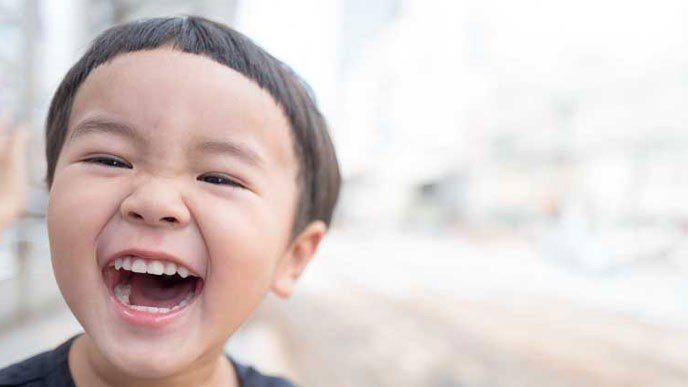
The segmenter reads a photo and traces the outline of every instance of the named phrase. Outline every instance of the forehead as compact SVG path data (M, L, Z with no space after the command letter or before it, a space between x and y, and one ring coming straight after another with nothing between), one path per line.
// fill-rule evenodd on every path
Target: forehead
M171 143L186 142L198 138L239 141L250 146L267 161L296 167L289 121L270 94L239 72L206 57L182 52L168 47L122 54L93 70L81 86L75 97L69 121L69 132L81 121L98 116L120 119L141 131L144 137L152 137L156 140ZM159 138L163 132L166 138Z

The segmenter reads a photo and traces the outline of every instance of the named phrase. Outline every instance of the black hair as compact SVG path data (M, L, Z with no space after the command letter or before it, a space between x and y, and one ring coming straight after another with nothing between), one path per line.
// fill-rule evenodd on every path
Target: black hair
M184 17L154 18L137 21L115 26L101 33L93 42L87 51L68 72L54 94L49 110L46 126L47 185L51 187L57 162L68 131L69 119L75 96L81 84L96 67L109 61L118 55L130 52L153 49L167 45L184 52L205 56L238 72L252 80L269 93L281 108L288 119L291 127L295 153L299 162L298 183L299 190L297 208L292 229L292 238L311 222L319 219L329 226L338 197L341 181L337 159L324 117L319 110L312 92L308 85L286 65L272 56L244 35L225 25L200 17L188 16Z

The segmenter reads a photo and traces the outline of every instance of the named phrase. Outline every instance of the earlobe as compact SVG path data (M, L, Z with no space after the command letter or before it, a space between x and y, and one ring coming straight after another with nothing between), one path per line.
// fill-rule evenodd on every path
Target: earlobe
M297 281L313 257L321 240L325 234L327 227L324 222L317 220L309 224L294 240L282 258L274 276L271 288L273 293L284 299L290 297L294 290Z

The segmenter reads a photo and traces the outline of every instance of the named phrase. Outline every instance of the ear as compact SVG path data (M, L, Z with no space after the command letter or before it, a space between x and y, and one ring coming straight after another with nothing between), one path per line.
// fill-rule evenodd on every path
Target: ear
M294 290L297 281L314 255L320 242L325 234L327 227L324 222L319 220L310 223L294 240L290 245L278 265L271 286L272 292L281 298L285 299L291 296Z

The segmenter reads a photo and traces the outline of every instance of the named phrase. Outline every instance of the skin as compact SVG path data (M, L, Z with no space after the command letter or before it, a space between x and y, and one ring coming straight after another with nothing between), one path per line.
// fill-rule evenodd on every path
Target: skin
M9 125L6 119L0 119L0 238L3 231L16 217L20 215L24 208L27 188L27 174L26 155L28 144L28 132L24 129L15 130L8 134Z
M69 354L70 369L78 385L99 386L231 386L237 383L233 370L222 351L224 345L270 290L282 298L290 297L298 277L310 261L327 227L320 221L311 222L294 240L289 238L296 208L298 167L287 118L269 94L240 73L205 57L162 48L124 54L95 69L78 89L70 118L68 137L61 152L49 198L48 223L54 272L63 296L87 333L76 340ZM204 279L204 291L173 324L159 329L132 326L115 314L101 274L107 259L120 250L131 247L152 249L173 254ZM231 143L255 154L253 162L216 144ZM130 127L129 131L115 130L103 122ZM198 148L209 141L215 145Z

